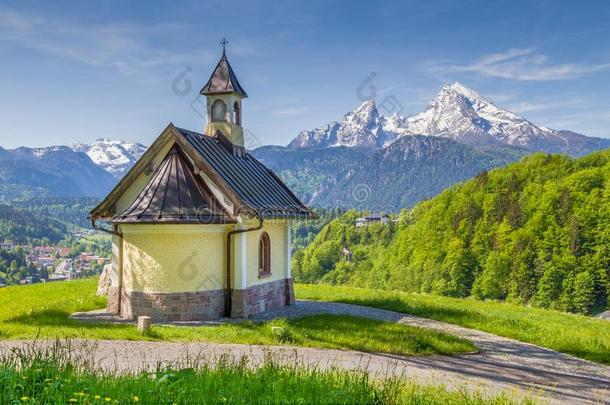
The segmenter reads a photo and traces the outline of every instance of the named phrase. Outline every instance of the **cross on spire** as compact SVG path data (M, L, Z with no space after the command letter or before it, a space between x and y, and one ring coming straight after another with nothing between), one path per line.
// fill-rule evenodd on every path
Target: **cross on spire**
M227 37L223 37L221 41L220 42L221 46L222 44L223 49L223 53L225 53L226 49L226 45L230 43L229 42L226 38Z

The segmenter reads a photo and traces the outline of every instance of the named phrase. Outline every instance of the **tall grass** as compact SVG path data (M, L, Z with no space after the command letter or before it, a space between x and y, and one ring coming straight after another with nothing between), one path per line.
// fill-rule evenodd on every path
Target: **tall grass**
M372 380L365 372L350 372L333 369L324 371L312 369L301 365L283 366L268 357L260 367L254 367L243 357L239 362L222 357L214 363L193 364L187 368L160 367L153 372L123 373L96 370L88 361L74 359L71 353L58 344L47 350L41 350L31 347L16 351L0 359L0 404L30 403L75 404L115 403L196 404L220 403L239 404L287 403L302 404L320 403L327 404L510 404L518 401L505 395L487 397L482 394L468 392L465 387L451 392L441 386L422 386L402 379Z

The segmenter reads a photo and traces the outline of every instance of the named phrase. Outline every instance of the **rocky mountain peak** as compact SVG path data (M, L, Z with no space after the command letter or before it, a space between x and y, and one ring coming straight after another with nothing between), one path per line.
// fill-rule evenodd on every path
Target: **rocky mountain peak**
M301 131L298 135L288 146L292 148L305 147L357 146L364 147L383 147L396 138L395 134L391 132L386 132L384 128L387 120L383 115L379 114L374 100L367 100L362 103L354 110L346 114L341 122L333 122L313 130L305 131ZM398 122L399 117L396 117L392 123Z
M374 100L364 102L353 111L346 114L341 125L344 132L348 127L351 131L346 132L356 132L366 130L373 130L380 125L379 124L380 116L376 107Z
M379 114L375 104L375 100L369 100L364 102L353 111L346 114L344 118L344 122L349 121L355 122L363 125L372 124L376 123L379 118Z
M490 102L482 96L477 92L465 86L457 81L456 81L452 83L444 86L439 94L446 93L452 93L466 98L472 101L481 101L486 103Z

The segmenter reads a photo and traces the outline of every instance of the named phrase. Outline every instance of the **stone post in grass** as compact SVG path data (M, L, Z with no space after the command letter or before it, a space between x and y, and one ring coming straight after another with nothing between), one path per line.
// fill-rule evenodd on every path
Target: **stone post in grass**
M138 319L137 328L139 332L143 334L144 333L148 332L151 326L151 317L149 316L139 316Z

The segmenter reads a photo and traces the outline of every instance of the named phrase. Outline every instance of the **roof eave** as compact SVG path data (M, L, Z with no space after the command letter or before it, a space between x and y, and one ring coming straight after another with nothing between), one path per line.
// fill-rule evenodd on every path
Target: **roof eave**
M243 91L238 91L234 90L226 91L218 91L206 90L207 85L200 90L200 94L205 96L210 95L217 95L234 94L238 96L243 99L244 98L248 98L247 92Z
M114 218L108 222L120 225L131 224L154 225L221 225L234 224L239 221L233 219L227 218L211 220L200 220L178 219L146 219L145 220L139 219L118 219Z

